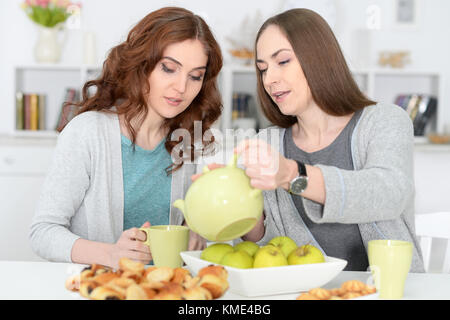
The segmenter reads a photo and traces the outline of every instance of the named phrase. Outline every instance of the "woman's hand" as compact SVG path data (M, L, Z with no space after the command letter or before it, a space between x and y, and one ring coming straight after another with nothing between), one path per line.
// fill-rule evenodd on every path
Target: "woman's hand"
M118 263L121 257L126 257L136 261L146 264L150 263L152 259L151 253L149 248L144 242L146 239L146 234L138 228L131 228L124 231L116 243L110 247L109 253L110 261L109 265L114 268L118 268ZM150 227L150 222L146 222L140 227Z
M282 187L288 191L290 181L298 174L298 170L296 162L293 160L288 159L283 156L271 146L264 141L255 139L244 140L235 148L234 153L239 154L246 169L245 172L250 179L251 186L262 190L273 190Z
M189 238L188 251L199 250L203 250L205 247L206 249L206 239L205 239L196 233L191 230L190 229ZM187 224L185 220L183 223L183 226L187 226Z

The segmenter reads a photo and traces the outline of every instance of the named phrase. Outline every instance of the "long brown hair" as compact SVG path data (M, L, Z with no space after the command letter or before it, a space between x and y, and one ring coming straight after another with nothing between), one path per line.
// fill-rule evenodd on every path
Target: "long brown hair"
M202 136L220 116L222 111L221 97L217 85L217 77L222 67L222 56L220 48L208 26L202 18L183 8L171 7L165 7L151 13L138 22L129 33L126 41L112 48L103 64L102 72L99 78L86 82L82 90L83 97L81 102L76 105L80 108L78 114L92 110L110 112L124 115L125 124L131 136L134 146L137 132L148 112L146 96L149 91L148 77L163 56L163 52L168 45L191 39L197 39L201 41L208 57L207 67L201 90L187 109L172 119L165 119L162 128L168 130L167 138L177 129L187 129L192 137L194 136L194 121L202 121ZM190 150L191 159L198 153L198 145L190 138L191 145L181 149ZM171 155L172 149L181 141L173 141L166 139L165 148ZM184 163L173 164L165 171L169 173L180 168ZM215 140L203 141L202 137L202 150L211 150L208 146ZM137 119L137 128L131 125L131 119ZM94 88L96 92L89 97L89 91Z
M336 116L344 116L375 103L369 99L361 92L353 78L338 43L331 29L325 20L318 14L311 10L302 8L289 10L272 17L265 21L258 32L255 43L255 53L257 43L264 30L271 25L278 26L290 42L303 70L306 79L310 88L313 99L324 112ZM255 65L258 75L257 80L257 89L259 101L265 115L273 124L284 128L288 128L297 122L296 116L283 115L264 88L260 71L256 66L256 58Z

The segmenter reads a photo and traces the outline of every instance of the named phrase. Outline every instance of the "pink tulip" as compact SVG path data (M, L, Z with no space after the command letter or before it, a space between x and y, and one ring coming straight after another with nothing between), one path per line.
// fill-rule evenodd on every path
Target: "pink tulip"
M47 8L50 1L51 0L36 0L36 5L41 6L43 8Z

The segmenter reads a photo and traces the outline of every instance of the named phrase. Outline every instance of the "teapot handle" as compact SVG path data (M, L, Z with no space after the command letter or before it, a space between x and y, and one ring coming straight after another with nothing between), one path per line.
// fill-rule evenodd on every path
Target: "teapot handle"
M230 160L227 165L229 167L237 167L237 162L239 155L240 154L233 154L233 156ZM261 189L253 188L252 189L250 192L250 197L255 198L259 196L262 192L262 190Z

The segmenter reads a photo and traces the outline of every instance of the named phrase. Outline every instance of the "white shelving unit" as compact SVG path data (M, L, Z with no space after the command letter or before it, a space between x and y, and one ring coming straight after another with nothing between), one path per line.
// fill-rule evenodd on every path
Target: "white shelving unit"
M46 126L47 130L36 131L14 130L13 135L40 137L53 137L57 135L54 130L64 97L65 88L70 87L81 88L86 81L97 76L101 71L101 67L85 65L24 65L15 67L15 91L44 93L47 95ZM365 69L363 70L353 70L354 77L363 92L369 97L377 101L393 103L398 94L418 93L435 95L438 99L438 104L436 120L431 129L442 132L445 122L443 115L443 109L446 105L443 99L443 77L438 71L420 70ZM251 94L256 101L257 97L256 90L256 74L253 66L233 65L225 65L219 75L219 85L223 100L223 111L220 121L220 129L224 130L232 128L232 103L233 92L243 92ZM259 110L255 116L260 122L268 122ZM14 118L10 120L15 123L16 115L14 111ZM11 104L15 107L15 100Z
M443 79L441 75L438 71L397 69L365 69L363 70L353 70L352 72L356 81L362 90L368 97L377 101L388 103L394 103L396 96L400 94L418 93L434 95L438 98L438 103L436 121L431 129L441 132L444 126L443 109L445 105L443 98ZM254 67L250 66L228 65L223 67L221 74L221 91L223 99L224 109L222 121L223 128L232 128L231 114L232 110L232 96L234 91L247 92L253 94L256 98L256 77Z
M45 138L50 137L56 137L57 133L54 129L56 125L60 112L64 98L66 88L71 87L81 89L84 84L87 80L96 76L102 70L98 66L78 65L59 65L44 64L40 65L26 65L16 66L14 72L14 82L15 92L34 93L46 94L46 109L45 130L18 130L14 128L12 134L16 136ZM12 120L14 124L16 120L16 103L14 94L12 104L15 110Z
M354 76L361 89L369 97L374 100L389 103L394 103L396 97L400 94L410 94L417 93L421 94L432 95L436 97L438 101L437 111L435 118L435 122L428 127L428 131L432 130L442 132L444 128L445 120L443 115L443 111L446 105L443 96L444 80L440 72L431 70L386 69L380 68L374 69L354 70Z

